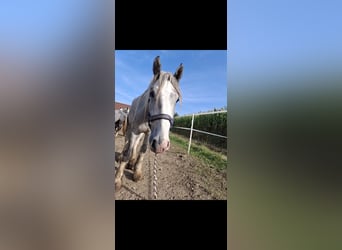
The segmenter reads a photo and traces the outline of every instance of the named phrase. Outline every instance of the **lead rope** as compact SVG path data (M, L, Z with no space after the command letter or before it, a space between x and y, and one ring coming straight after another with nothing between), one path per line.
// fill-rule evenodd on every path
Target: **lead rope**
M153 174L153 199L156 200L158 195L157 188L157 155L156 153L154 159Z

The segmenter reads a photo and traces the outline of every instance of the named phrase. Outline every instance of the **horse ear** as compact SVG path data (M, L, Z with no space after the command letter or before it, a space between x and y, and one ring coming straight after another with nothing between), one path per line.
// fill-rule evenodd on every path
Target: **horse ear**
M156 75L160 73L161 69L160 57L158 55L154 60L153 67L153 71L154 75Z
M180 66L179 66L174 74L174 77L179 81L181 79L183 72L183 65L181 62Z

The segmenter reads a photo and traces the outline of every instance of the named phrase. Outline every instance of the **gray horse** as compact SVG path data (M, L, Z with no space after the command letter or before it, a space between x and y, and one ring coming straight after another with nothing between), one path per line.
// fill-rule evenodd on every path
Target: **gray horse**
M123 172L128 163L134 170L133 180L136 181L140 180L142 176L142 165L143 159L149 144L152 151L157 154L162 153L168 150L170 146L169 133L170 128L173 124L176 103L181 99L181 94L179 86L179 80L181 79L183 71L183 66L181 63L174 74L161 71L161 65L159 56L157 56L153 63L153 78L150 84L143 94L133 100L127 120L127 129L125 139L125 145L120 158L120 164L115 177L115 190L121 189Z
M122 128L122 132L124 136L125 135L127 122L127 118L129 110L127 109L128 110L118 109L120 110L115 110L115 135L116 137L118 133Z

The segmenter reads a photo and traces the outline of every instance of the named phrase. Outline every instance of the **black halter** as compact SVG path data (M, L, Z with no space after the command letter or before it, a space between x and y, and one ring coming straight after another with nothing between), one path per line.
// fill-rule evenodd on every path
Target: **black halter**
M150 127L151 125L150 123L153 121L157 120L164 119L169 121L171 126L172 127L174 123L174 120L170 115L166 114L159 114L151 116L149 113L148 118L148 122Z

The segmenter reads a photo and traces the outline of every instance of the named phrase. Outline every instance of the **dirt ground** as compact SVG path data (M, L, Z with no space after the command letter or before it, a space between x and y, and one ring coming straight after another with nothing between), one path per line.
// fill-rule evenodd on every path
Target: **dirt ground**
M227 200L227 175L226 171L220 171L213 168L202 162L196 158L187 155L186 151L173 143L168 151L157 156L157 199L162 200L212 200L216 199L223 200ZM154 153L148 151L145 156L143 168L143 179L137 182L133 182L133 171L126 168L123 178L123 184L121 189L115 192L115 200L127 200L152 199L152 178L154 159ZM124 146L124 138L120 133L115 139L115 170L118 166L118 158Z

